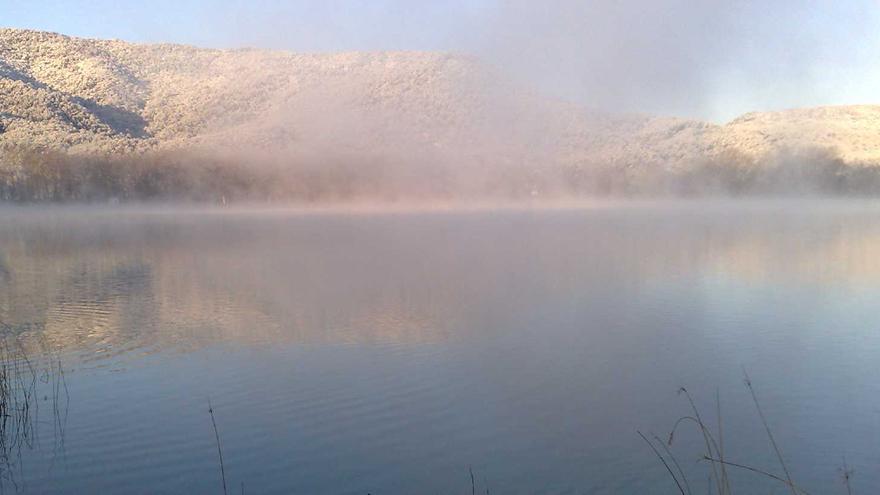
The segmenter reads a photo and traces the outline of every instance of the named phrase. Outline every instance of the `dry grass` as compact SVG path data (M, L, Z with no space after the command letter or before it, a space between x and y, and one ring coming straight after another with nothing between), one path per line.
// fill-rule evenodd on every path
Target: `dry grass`
M53 434L53 450L56 454L63 451L69 399L64 370L59 357L44 341L26 348L19 338L19 329L0 320L0 492L7 481L18 491L19 486L16 476L16 468L20 468L21 450L35 448L40 442L38 425L41 421L40 403L50 399Z
M721 495L731 495L735 493L728 470L741 470L777 483L782 486L792 495L811 495L808 491L796 483L765 415L755 387L748 375L744 371L744 382L781 472L773 472L768 469L730 460L724 449L720 397L716 391L716 426L714 430L707 424L687 389L681 388L678 392L686 398L692 413L681 417L674 424L665 442L655 435L650 437L639 431L639 435L662 464L675 486L676 491L681 495L691 495L695 492L688 477L671 450L676 435L683 425L689 424L695 427L703 442L704 450L700 455L700 459L708 463L709 494L714 493ZM847 494L852 495L851 480L854 473L844 458L840 469L841 479Z

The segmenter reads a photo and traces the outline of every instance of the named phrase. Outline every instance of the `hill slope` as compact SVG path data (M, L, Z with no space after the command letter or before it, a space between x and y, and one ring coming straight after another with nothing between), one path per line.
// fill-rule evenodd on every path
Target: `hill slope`
M380 109L395 104L395 110L420 115L422 119L447 123L451 128L462 113L456 106L467 102L467 86L473 84L469 62L463 58L431 53L356 53L317 55L303 55L280 52L248 50L222 51L174 45L138 45L115 41L77 39L51 33L5 29L0 31L0 113L5 141L78 150L105 149L133 149L167 145L177 145L267 122L267 116L277 117L273 123L277 127L284 123L277 113L300 106L314 106L316 96L338 105L362 105ZM313 108L317 116L323 109Z
M598 114L518 88L472 58L457 54L404 52L307 54L262 50L218 50L166 44L148 45L112 40L91 40L29 30L0 29L0 148L21 147L78 154L125 154L167 150L196 149L239 156L271 155L317 161L329 157L393 160L407 164L448 162L471 167L490 162L546 167L644 169L682 170L702 162L733 156L757 163L783 150L825 147L847 164L880 164L880 106L833 107L748 114L722 125L677 118Z

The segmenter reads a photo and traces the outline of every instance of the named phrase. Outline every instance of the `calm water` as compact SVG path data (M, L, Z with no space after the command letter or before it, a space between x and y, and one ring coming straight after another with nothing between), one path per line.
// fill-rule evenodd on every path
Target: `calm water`
M814 493L843 493L839 472L843 457L855 469L854 490L866 494L880 485L880 207L869 203L801 202L724 204L696 202L605 206L582 210L398 214L213 213L209 212L0 209L0 319L10 357L26 353L39 369L27 386L36 410L29 429L5 433L4 489L29 493L223 493L208 402L213 403L230 493L269 494L469 494L472 467L478 492L507 493L674 493L676 489L635 430L666 435L675 419L689 410L675 390L686 385L715 425L715 392L720 393L727 457L780 472L741 377L748 370L796 481ZM704 493L707 473L693 431L682 432L673 447L698 492ZM774 485L740 474L734 480L742 492L771 492Z

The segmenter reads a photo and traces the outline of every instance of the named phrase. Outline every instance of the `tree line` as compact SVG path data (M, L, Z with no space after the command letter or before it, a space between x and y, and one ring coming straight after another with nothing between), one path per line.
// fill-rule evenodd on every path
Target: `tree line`
M457 167L451 163L411 163L404 160L383 160L372 158L301 162L292 159L271 161L234 157L218 157L181 152L162 152L126 155L80 155L20 148L0 150L0 202L194 201L199 202L267 201L312 203L367 200L372 201L425 200L539 200L545 198L586 197L613 195L638 196L860 195L880 195L880 167L869 164L850 165L828 150L802 150L781 152L760 162L741 154L729 153L684 167L644 166L605 167L600 164L534 165L527 163L484 164L480 167Z

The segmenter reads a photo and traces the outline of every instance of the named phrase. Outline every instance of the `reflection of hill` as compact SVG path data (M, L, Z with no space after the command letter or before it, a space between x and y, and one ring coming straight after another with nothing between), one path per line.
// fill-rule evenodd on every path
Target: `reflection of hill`
M190 214L101 216L93 213L4 217L0 222L0 258L4 274L0 281L0 321L91 360L126 352L150 352L163 349L191 350L218 343L368 343L396 345L438 343L466 332L512 324L523 306L563 300L580 307L610 291L624 297L649 280L663 282L694 273L722 274L753 282L812 284L874 283L880 279L880 228L870 210L826 210L814 208L666 207L547 212L393 215L212 215Z
M855 284L875 284L880 282L880 260L876 254L880 248L880 231L873 229L856 235L839 232L831 232L834 237L816 243L815 248L806 254L792 245L792 249L782 249L755 238L745 239L725 252L715 254L710 261L714 269L744 279L754 281L766 280L784 274L786 278L804 283Z
M880 259L876 255L880 247L880 210L866 203L796 202L769 203L759 207L716 206L702 212L684 212L683 216L668 217L650 230L650 234L661 241L649 244L659 251L651 257L666 259L665 263L654 262L661 277L669 275L669 269L679 270L684 267L740 279L748 283L775 282L794 284L875 284L880 282Z
M284 340L303 342L397 341L424 342L440 339L442 325L432 324L436 311L402 295L407 289L394 286L403 277L386 277L342 252L326 253L327 246L317 243L302 244L303 238L272 235L264 228L249 229L247 221L229 226L225 222L208 219L193 228L168 216L159 221L140 218L131 223L99 220L91 225L43 219L31 226L0 224L0 248L11 276L0 287L0 321L40 328L47 340L58 346L100 356L131 350L147 351L157 348L191 349L222 341L264 342Z

